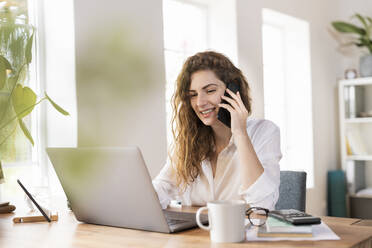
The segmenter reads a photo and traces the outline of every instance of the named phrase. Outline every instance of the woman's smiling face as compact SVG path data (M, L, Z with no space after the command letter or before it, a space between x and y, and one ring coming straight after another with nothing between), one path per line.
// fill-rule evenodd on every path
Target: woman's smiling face
M217 115L219 108L218 104L221 102L221 96L225 93L226 85L219 79L218 79L214 72L210 70L203 70L195 72L191 76L191 82L189 92L188 91L191 105L194 111L201 121L206 125L211 126L215 124L218 120Z

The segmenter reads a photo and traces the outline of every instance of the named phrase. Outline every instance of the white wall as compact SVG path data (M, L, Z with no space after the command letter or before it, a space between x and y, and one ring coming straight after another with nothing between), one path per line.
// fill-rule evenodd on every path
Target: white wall
M310 25L311 74L312 80L313 107L314 149L314 188L307 190L307 211L317 215L326 215L326 183L327 171L331 169L335 169L339 167L339 141L337 93L337 78L336 78L338 66L337 56L332 39L328 33L326 27L336 15L334 5L338 2L328 1L285 0L279 1L272 0L256 1L251 1L237 0L237 7L238 29L238 57L241 68L247 77L252 89L253 107L253 115L257 117L264 117L263 100L263 93L262 38L261 30L262 20L261 14L263 8L267 8L308 21Z
M236 3L236 0L214 0L209 3L209 41L210 47L214 50L222 53L229 57L236 66L238 64L237 43Z
M74 5L76 53L76 69L78 112L78 146L139 146L152 176L156 175L165 162L166 158L165 103L165 75L163 49L162 10L162 0L149 1L109 0L105 1L91 0L75 0Z

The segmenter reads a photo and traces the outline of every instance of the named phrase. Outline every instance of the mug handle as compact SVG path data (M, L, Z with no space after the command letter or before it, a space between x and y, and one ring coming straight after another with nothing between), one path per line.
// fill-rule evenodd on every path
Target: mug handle
M209 226L207 226L203 225L201 221L200 220L200 214L203 212L201 211L208 210L208 207L202 207L198 209L196 215L196 221L198 226L203 229L209 231L211 228L209 223Z

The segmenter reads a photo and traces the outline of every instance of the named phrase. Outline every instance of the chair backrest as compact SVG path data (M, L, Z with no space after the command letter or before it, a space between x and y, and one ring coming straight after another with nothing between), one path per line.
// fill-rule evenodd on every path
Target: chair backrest
M296 209L305 212L306 202L306 172L298 171L280 171L280 177L279 198L276 204L275 209L279 210L282 209Z

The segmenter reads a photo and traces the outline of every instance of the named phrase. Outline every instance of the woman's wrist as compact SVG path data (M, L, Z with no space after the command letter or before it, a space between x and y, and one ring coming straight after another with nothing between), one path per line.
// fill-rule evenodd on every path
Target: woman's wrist
M250 141L250 139L248 135L246 130L239 132L234 132L233 135L234 140L237 145L238 145L238 144L243 142L244 143L248 141Z
M243 138L244 136L244 138L248 137L248 134L246 129L241 129L243 130L234 130L232 133L234 137L239 138Z

